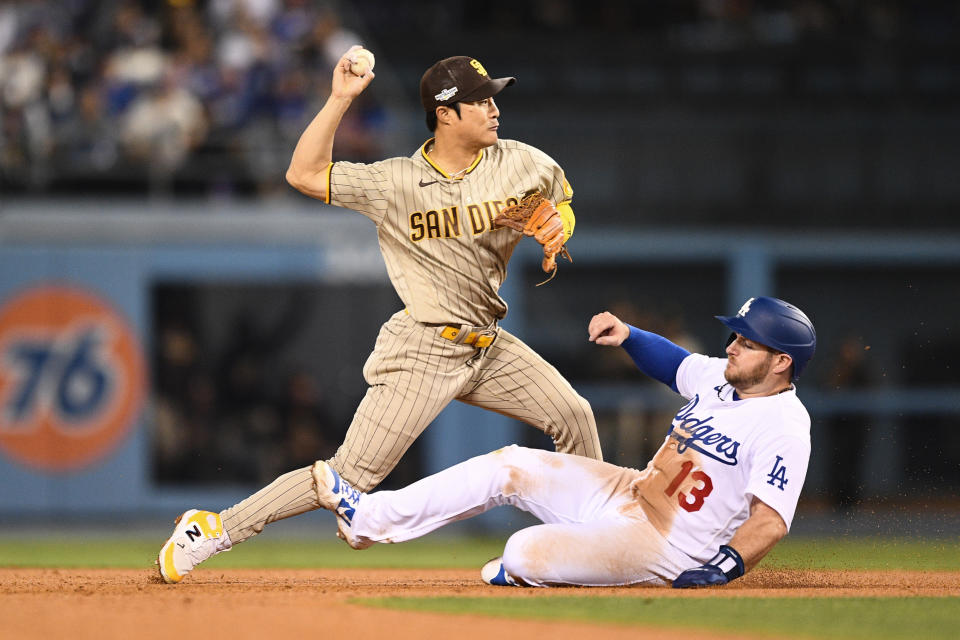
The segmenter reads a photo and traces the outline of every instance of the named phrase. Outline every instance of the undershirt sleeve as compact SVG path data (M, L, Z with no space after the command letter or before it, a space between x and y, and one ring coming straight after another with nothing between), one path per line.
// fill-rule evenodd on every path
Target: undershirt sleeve
M625 349L639 369L645 374L665 384L677 392L676 376L680 365L690 352L660 335L642 330L627 324L631 335L620 345Z

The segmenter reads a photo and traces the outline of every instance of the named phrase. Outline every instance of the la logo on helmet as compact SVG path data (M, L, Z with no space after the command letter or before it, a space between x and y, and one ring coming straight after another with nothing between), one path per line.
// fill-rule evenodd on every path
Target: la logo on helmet
M749 311L753 301L756 299L752 297L746 301L739 310L737 315L740 317L744 317Z

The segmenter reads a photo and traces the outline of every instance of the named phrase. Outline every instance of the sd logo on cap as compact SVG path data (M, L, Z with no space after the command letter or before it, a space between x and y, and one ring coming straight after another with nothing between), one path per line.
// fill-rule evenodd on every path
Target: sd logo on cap
M492 79L479 61L467 56L454 56L439 61L429 68L421 78L420 87L421 102L426 112L431 112L439 106L447 105L454 101L461 102L469 102L483 100L499 93L502 89L515 83L516 79L512 77Z

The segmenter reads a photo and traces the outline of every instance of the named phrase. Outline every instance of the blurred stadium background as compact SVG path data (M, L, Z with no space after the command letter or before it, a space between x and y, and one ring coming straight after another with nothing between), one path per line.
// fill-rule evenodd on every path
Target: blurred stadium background
M813 455L794 531L949 535L960 520L960 364L960 216L960 6L955 2L815 0L559 0L459 2L264 0L12 0L0 5L0 518L5 532L39 524L55 531L83 523L152 523L189 507L223 508L287 470L333 453L366 386L360 372L381 322L401 305L386 278L372 226L362 217L303 198L282 179L297 137L327 97L333 62L358 41L377 54L377 78L337 131L335 159L365 161L412 153L428 137L417 98L419 75L435 60L460 53L478 57L493 75L516 75L519 83L501 96L502 136L532 143L559 160L573 185L579 226L570 247L576 261L541 289L535 248L520 247L506 285L510 327L559 368L594 405L608 461L642 467L661 439L678 400L637 374L623 354L586 343L585 322L603 308L692 348L720 355L724 333L711 315L732 312L751 294L777 295L806 309L819 328L819 353L798 386L813 418ZM413 448L384 486L393 487L511 441L548 448L548 441L523 425L464 407L450 407ZM494 516L475 526L496 529L508 521Z

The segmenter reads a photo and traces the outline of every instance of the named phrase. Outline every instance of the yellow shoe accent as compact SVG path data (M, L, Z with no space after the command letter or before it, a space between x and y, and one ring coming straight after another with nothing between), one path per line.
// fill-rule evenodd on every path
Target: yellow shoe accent
M187 520L186 526L189 531L191 529L190 525L194 524L198 526L202 535L207 538L214 538L222 536L223 532L223 527L222 520L219 514L206 511L198 511L191 516ZM213 516L214 526L210 525L211 514ZM196 535L195 529L187 535Z
M176 570L173 560L174 545L168 540L161 553L159 560L159 569L161 578L168 583L177 583L181 581L183 577Z
M179 583L197 564L222 551L229 550L232 545L224 531L222 520L219 514L207 511L188 510L176 519L174 531L161 549L156 562L161 579L168 583Z

